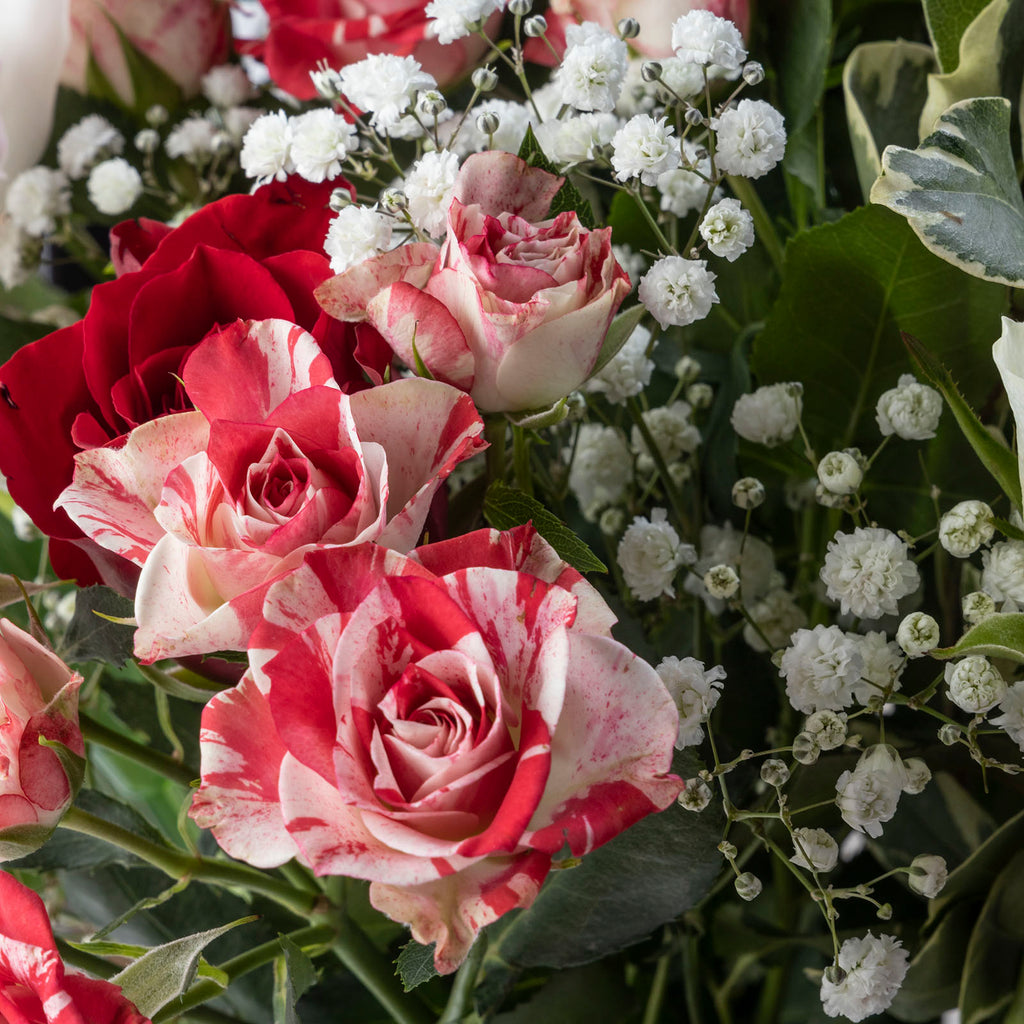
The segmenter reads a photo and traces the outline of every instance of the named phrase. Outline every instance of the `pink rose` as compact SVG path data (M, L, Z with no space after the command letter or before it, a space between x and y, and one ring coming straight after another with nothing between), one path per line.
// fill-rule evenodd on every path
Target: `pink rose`
M47 912L41 898L9 874L0 871L0 1019L15 1024L150 1024L115 984L66 970L56 946Z
M228 56L230 35L227 0L70 0L72 40L64 62L62 82L81 92L87 92L87 66L91 56L125 104L131 107L135 101L133 85L118 29L125 34L130 42L171 77L188 97L198 93L202 76L213 66L224 61Z
M573 211L544 219L563 180L506 152L490 151L468 157L459 173L448 217L446 240L440 248L428 242L406 245L361 264L319 286L317 296L325 310L339 320L369 320L410 368L416 366L417 355L433 377L468 391L483 412L546 408L583 383L592 372L612 318L631 287L628 277L611 254L611 228L587 232Z
M410 926L418 943L436 943L435 964L444 974L458 967L480 929L511 909L530 905L552 866L552 857L568 845L574 857L584 855L678 795L682 782L668 773L677 726L677 709L654 670L607 634L614 617L594 591L527 526L506 535L484 530L402 556L374 546L313 551L300 570L271 587L250 648L250 670L238 686L215 697L203 712L201 784L191 814L230 855L266 868L296 857L317 874L368 878L373 906Z
M245 50L265 61L273 82L298 98L309 99L317 97L309 75L322 60L335 69L360 61L371 54L384 53L414 57L443 86L452 82L471 66L484 51L486 45L473 35L444 46L429 35L425 0L262 0L269 19L269 30L265 40L245 46Z
M73 672L51 652L7 619L0 619L0 861L21 857L42 845L73 800L73 786L56 752L40 743L40 738L61 743L75 754L82 755L85 751L78 723L78 693L83 677ZM0 1020L5 1019L0 997Z
M400 380L350 395L343 394L332 375L330 362L309 333L286 321L270 320L238 324L199 343L183 368L183 386L196 411L168 415L136 427L122 447L95 448L77 455L74 480L57 501L89 538L142 567L136 594L135 654L144 661L221 650L244 650L270 582L300 565L304 553L318 546L375 543L406 551L416 544L437 488L454 466L480 448L481 422L467 397L445 384L417 379Z

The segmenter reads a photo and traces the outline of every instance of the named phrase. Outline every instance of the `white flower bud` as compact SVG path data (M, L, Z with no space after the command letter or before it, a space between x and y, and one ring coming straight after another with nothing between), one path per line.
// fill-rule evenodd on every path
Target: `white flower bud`
M690 385L687 389L686 394L686 398L689 403L695 410L707 408L711 405L713 398L713 390L710 384L703 382L698 382Z
M650 60L644 62L641 66L641 76L644 81L649 83L659 81L663 73L663 66L659 61Z
M738 849L734 844L726 840L724 840L718 844L718 850L727 860L732 861L738 856Z
M337 188L331 191L328 204L330 209L334 212L337 213L349 206L352 202L351 194L347 188Z
M819 710L808 716L804 725L805 731L813 735L822 750L831 750L842 746L847 737L847 717L845 713L840 713L830 710Z
M416 109L421 116L429 118L437 117L445 111L448 105L444 96L436 90L427 90L419 94L417 98Z
M985 657L978 655L971 655L954 664L947 664L944 673L949 699L968 714L984 714L1001 701L1007 694L1007 684L1000 674Z
M678 804L685 809L696 812L704 810L710 802L712 795L712 791L706 782L698 777L685 780L684 789L677 799Z
M515 17L524 17L532 12L533 4L532 0L509 0L508 9Z
M898 386L885 392L880 396L876 408L876 420L883 436L894 434L905 440L924 440L935 436L943 404L939 392L918 382L911 374L904 374L899 379Z
M762 781L775 788L783 787L789 779L790 773L788 766L780 758L768 758L761 764L760 773Z
M625 514L622 509L615 507L609 507L602 512L599 519L599 527L604 534L611 536L616 536L622 532L625 526Z
M542 15L534 15L526 20L523 24L523 31L526 36L532 38L538 38L544 35L547 30L547 21Z
M636 38L640 32L640 25L636 18L627 17L622 19L618 22L617 27L620 37L625 40Z
M854 493L860 486L863 480L863 471L854 457L843 451L831 451L819 461L817 469L818 478L824 488L836 495L848 495Z
M746 440L770 447L789 441L796 432L802 410L802 385L798 381L762 386L752 393L741 396L735 404L731 416L731 422L737 434Z
M958 742L962 732L961 728L957 725L953 723L946 723L938 729L937 737L942 744L948 746L952 746Z
M815 734L808 731L802 731L794 737L792 752L794 759L804 765L816 764L821 752L821 747Z
M879 906L876 911L876 917L880 920L887 921L891 919L893 912L891 904L886 903Z
M498 83L498 77L491 67L485 66L474 70L471 78L474 88L483 93L494 91Z
M145 119L150 126L156 128L166 124L169 118L169 113L165 106L158 104L154 104L148 108L145 114Z
M937 646L940 638L939 623L930 615L919 611L911 613L903 618L896 632L896 641L908 656L912 658L920 657Z
M708 593L715 598L726 600L734 596L740 587L740 577L731 565L721 564L712 567L704 574L703 581Z
M691 356L687 355L682 357L676 362L674 370L676 376L682 385L687 385L693 383L699 377L701 370L701 364Z
M946 862L940 855L920 855L914 859L910 866L908 881L911 889L929 899L933 898L939 894L945 885L948 877L948 872Z
M481 134L487 136L491 136L497 131L500 126L501 120L497 113L493 111L486 111L478 116L476 123L477 127Z
M763 81L764 75L764 70L762 65L756 61L748 61L743 65L742 72L742 76L744 81L747 85L754 86Z
M967 500L959 503L942 516L939 526L939 540L943 548L953 556L959 558L967 558L992 539L995 531L992 509L985 502L978 500Z
M342 82L339 72L324 65L310 72L310 77L315 89L320 97L330 103L336 102L342 96Z
M380 204L383 209L390 213L398 213L408 208L408 199L406 195L401 189L390 187L382 191L380 197Z
M748 902L757 898L760 894L763 888L763 884L759 878L750 872L744 872L735 879L734 886L736 891L740 898Z
M702 126L707 122L701 110L694 106L689 106L685 112L684 119L690 126L695 127Z
M154 153L160 147L160 137L158 132L150 127L139 131L134 138L134 146L140 152L146 154Z
M838 862L839 850L837 842L826 830L819 828L796 828L793 833L795 853L789 860L799 867L817 872L827 872L833 870Z
M962 600L962 613L965 620L969 625L975 625L992 615L996 613L996 603L991 595L983 591L975 591L965 595Z
M906 794L915 795L922 793L933 775L927 764L920 758L909 758L904 760L904 766L907 771L908 778L903 790Z

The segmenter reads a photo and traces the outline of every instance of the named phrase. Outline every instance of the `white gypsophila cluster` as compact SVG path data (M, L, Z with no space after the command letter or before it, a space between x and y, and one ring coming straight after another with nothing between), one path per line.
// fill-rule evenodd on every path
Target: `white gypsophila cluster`
M215 152L219 134L218 128L203 116L192 115L177 124L169 133L164 144L165 151L172 158L183 158L193 164L202 164Z
M224 131L235 148L240 148L249 129L256 120L263 115L264 111L259 108L247 106L236 106L223 111L221 117Z
M585 22L580 25L569 25L565 30L566 49L561 63L554 73L553 79L560 91L562 103L583 111L613 111L620 94L628 66L628 47L622 39L593 22Z
M674 127L663 117L658 119L646 114L638 114L631 118L615 133L611 141L612 150L611 163L617 180L625 181L638 176L643 184L654 185L659 181L660 176L677 167L680 161L678 142L674 136Z
M863 480L863 470L855 457L847 451L831 451L821 458L817 467L817 476L822 486L833 495L852 495L860 486Z
M997 602L1003 602L1002 612L1015 612L1024 605L1024 542L1010 539L996 543L982 554L983 568L981 585L984 592L988 594Z
M684 401L677 400L669 406L662 406L642 412L642 418L666 464L671 463L695 451L700 443L701 437L699 430L691 421L692 407ZM656 466L639 427L633 426L631 434L631 448L638 456L638 468L643 472L652 472Z
M908 883L911 889L926 898L931 899L938 895L944 887L948 877L948 869L945 859L937 855L918 855L911 864L908 879Z
M932 777L931 770L922 758L905 758L903 763L907 773L907 780L904 785L903 792L907 794L914 795L923 792Z
M273 180L282 181L295 170L291 156L292 128L288 117L284 111L279 110L259 117L251 124L245 136L240 156L240 163L246 176L254 179L257 187L268 183Z
M640 252L635 252L626 244L612 244L612 250L613 256L629 277L634 287L637 281L645 271L647 266L646 257Z
M995 533L992 510L988 504L979 500L967 500L960 502L942 516L939 525L939 540L943 548L955 557L966 558L990 541Z
M143 182L140 173L125 159L118 157L97 164L90 173L87 183L87 191L90 200L100 213L110 216L124 214L136 201L143 192Z
M321 108L309 111L292 119L291 124L291 159L297 174L311 183L319 183L340 176L343 161L358 145L358 138L355 126L329 108Z
M837 962L846 974L840 982L833 982L823 977L820 994L825 1013L831 1017L843 1016L855 1023L888 1009L902 984L908 968L909 954L895 937L884 934L876 937L869 931L864 937L845 940L840 948Z
M712 567L704 573L702 580L705 588L712 598L723 600L727 600L735 596L740 587L740 579L738 573L731 565L720 564Z
M77 588L64 593L53 591L48 592L42 596L42 603L46 612L43 622L45 629L49 632L65 632L73 619L77 600Z
M619 350L605 366L584 384L585 392L603 394L610 403L620 405L641 392L649 383L656 364L646 355L651 339L651 332L639 324L633 331Z
M746 510L759 507L765 502L766 490L762 481L753 477L743 477L734 482L731 492L731 500L736 507Z
M463 123L452 149L462 157L488 149L517 153L533 118L532 113L525 104L494 98L490 98L474 106L472 115ZM480 129L478 122L483 114L494 114L498 120L498 128L490 136ZM454 131L460 119L454 118L449 123Z
M388 248L391 242L392 220L375 209L353 204L342 209L331 221L323 247L330 260L330 266L335 273L340 273Z
M202 76L201 89L203 96L214 106L223 110L241 105L255 96L256 90L242 66L237 64L224 64L213 67Z
M713 254L733 262L747 250L755 241L753 219L749 212L743 209L738 200L726 198L711 207L701 222L699 232Z
M447 45L470 34L474 27L486 20L490 15L504 6L504 0L432 0L426 5L424 13L429 21L428 32L442 44Z
M826 751L836 749L845 743L848 732L848 716L843 712L828 710L821 710L813 713L806 718L804 724L804 730L814 736L821 749Z
M985 714L1005 698L1008 688L1002 676L983 655L971 655L955 663L945 665L944 674L949 699L961 709L969 714L978 715Z
M619 127L619 119L612 113L592 112L562 119L548 119L534 128L538 142L546 156L559 166L570 166L595 158L598 148L610 144Z
M648 59L634 55L629 60L623 84L615 110L619 117L626 120L639 113L650 113L657 104L657 81L646 81L643 75L643 67Z
M863 752L854 769L843 772L836 782L836 801L844 821L853 829L874 838L882 835L882 823L889 821L895 814L900 796L909 780L907 771L897 751L888 744L875 744Z
M666 509L654 508L649 520L637 515L621 538L617 551L617 560L627 587L640 601L651 601L663 595L675 597L673 582L679 568L696 560L696 552L692 545L683 544L675 530L667 520Z
M679 749L699 744L704 738L703 725L718 702L726 672L722 666L716 666L706 670L703 662L691 657L681 659L671 656L663 659L655 668L676 705L679 713L679 726L675 747Z
M1003 730L1020 748L1024 753L1024 681L1017 681L1009 688L999 704L999 709L1003 714L990 719L990 724Z
M791 636L791 644L783 653L779 667L780 675L785 678L787 696L793 708L805 714L820 710L839 710L853 703L853 690L860 680L863 667L863 660L856 639L846 634L836 625L826 627L820 624L811 629L799 629Z
M418 92L437 88L437 83L433 76L423 70L419 62L414 57L380 53L344 67L340 72L341 89L347 99L356 107L371 114L370 124L381 133L388 134L397 127L403 116L414 101Z
M747 55L742 36L735 24L706 10L696 8L674 21L672 32L672 48L680 60L706 67L715 65L726 73L739 71Z
M969 625L975 625L994 614L997 614L996 603L993 597L984 591L975 591L964 595L961 601L961 611L965 622Z
M696 575L688 576L684 584L685 591L701 598L712 614L720 614L724 608L724 603L711 597L702 581L703 575L714 566L724 564L733 566L740 576L742 601L748 606L758 600L777 584L773 553L771 547L761 539L735 530L730 522L721 527L714 524L705 524L700 530L700 555L694 567Z
M56 231L56 219L71 213L69 180L62 171L38 165L18 174L9 186L6 196L6 209L15 225L32 237L42 238Z
M685 99L692 97L703 91L704 87L704 75L700 66L677 57L669 57L659 61L662 71L655 85L665 87L678 98Z
M940 631L938 623L931 615L918 611L905 616L897 629L896 640L908 657L915 658L920 657L937 646L940 638Z
M884 392L878 400L876 408L876 421L883 436L895 435L904 440L926 440L935 436L942 409L942 397L936 390L918 382L912 374L903 374L899 378L897 387Z
M679 256L667 256L657 261L641 279L638 290L639 299L663 329L671 325L685 326L705 318L713 305L719 301L714 285L717 275L707 270L706 260L689 260Z
M26 249L34 245L38 247L39 242L33 243L29 235L18 226L8 214L0 214L0 285L10 290L26 282L31 275L31 269L25 258Z
M605 506L614 504L621 498L633 475L633 460L622 434L613 427L587 423L580 426L568 481L570 489L576 497L585 517L592 522Z
M679 167L660 174L656 182L660 197L660 208L681 218L694 210L702 209L707 199L712 169L709 155L706 150L685 138L682 142L682 154ZM719 199L722 193L720 188L716 187L711 200Z
M449 151L432 151L424 154L412 167L405 178L402 187L408 201L408 213L415 227L429 235L437 237L444 234L459 166L459 160L456 154Z
M797 429L802 412L802 385L798 382L787 382L758 387L754 392L741 396L734 405L730 421L737 434L746 440L770 447L790 441Z
M829 543L820 577L825 584L828 598L839 603L843 614L851 613L858 618L873 619L897 613L899 600L916 591L921 583L917 566L909 556L906 543L891 531L880 528L858 528L851 534L838 531Z
M716 137L716 165L721 172L755 179L760 177L775 167L783 159L786 143L786 134L782 115L765 100L740 100L737 106L728 108L710 122Z
M798 867L815 872L828 872L834 869L838 862L839 848L834 838L824 828L805 828L793 829L794 854L789 860Z
M778 649L786 645L791 635L807 625L807 616L790 591L782 587L776 587L746 609L750 619L743 627L743 640L755 651L766 652Z
M57 145L57 158L60 169L72 180L81 179L95 163L102 158L116 156L122 152L125 140L121 133L105 118L97 114L90 114L83 118L64 133Z
M858 703L867 706L873 697L879 697L887 692L894 692L900 690L900 679L906 663L902 650L897 643L889 640L884 632L870 631L864 635L855 637L862 660L861 680L853 689L853 697Z

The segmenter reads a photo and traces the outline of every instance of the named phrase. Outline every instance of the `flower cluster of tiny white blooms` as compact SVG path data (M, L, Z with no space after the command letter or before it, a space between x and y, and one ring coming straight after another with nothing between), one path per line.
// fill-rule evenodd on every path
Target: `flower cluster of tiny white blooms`
M490 98L474 106L472 115L463 124L453 147L454 151L463 156L488 149L517 153L525 136L526 130L532 120L531 113L524 104L495 98ZM494 113L499 121L497 130L490 136L479 129L478 119L485 113ZM450 122L452 129L460 122L456 119Z
M359 145L355 127L342 116L327 108L321 108L307 112L292 119L291 158L297 173L307 181L318 183L335 178L341 174L341 166L348 154Z
M671 463L685 455L693 453L698 447L701 437L699 430L691 421L692 409L688 403L678 400L667 406L658 406L642 413L642 418L665 462ZM639 427L634 426L631 435L631 447L638 456L638 468L645 472L652 472L656 464L652 458Z
M628 399L640 393L649 384L655 365L646 353L651 340L651 332L639 324L612 359L596 374L587 381L584 389L590 393L602 393L611 404L624 404Z
M702 727L719 700L722 683L726 677L726 670L719 665L706 670L703 663L691 657L680 659L674 656L664 658L655 668L676 705L679 712L679 727L675 745L677 749L699 744L703 739L704 733Z
M719 170L726 173L751 178L758 178L774 168L785 154L786 134L782 115L766 101L744 99L712 120L711 125L716 134L716 163Z
M633 117L615 133L611 141L613 150L611 161L616 179L622 182L638 176L644 184L655 185L661 176L679 166L679 150L673 127L664 117L656 119L647 114L638 114Z
M534 127L535 135L546 156L559 166L568 166L594 159L598 148L611 143L620 123L613 113L592 112L562 119L549 119Z
M108 120L97 114L90 114L68 129L58 142L57 153L59 167L72 181L84 177L88 170L101 158L115 156L122 152L125 140L122 135Z
M869 932L863 937L844 940L839 952L838 964L846 973L841 982L834 983L823 977L820 994L825 1012L830 1017L842 1016L854 1022L858 1022L889 1007L902 984L908 968L909 954L893 936L883 934L877 937Z
M789 701L796 710L807 713L823 709L838 710L853 703L853 689L860 681L863 668L863 659L856 638L846 635L837 625L825 626L820 624L811 629L799 629L791 636L791 644L782 655L779 671L786 681L786 691Z
M628 66L628 49L626 43L616 35L607 31L594 22L585 22L580 25L568 25L565 34L567 47L560 65L556 70L553 79L561 92L561 99L564 104L585 111L613 111L620 94Z
M25 247L32 244L26 232L16 224L8 214L0 214L0 282L5 288L12 289L24 283L30 277L30 267L26 265L23 255Z
M755 651L764 652L777 649L785 645L792 634L806 625L807 616L790 591L781 586L770 591L761 599L749 606L747 610L751 621L745 624L743 634L744 641Z
M402 57L390 54L375 54L345 67L340 71L341 89L348 100L356 107L371 114L370 124L380 132L389 133L398 126L404 114L413 103L418 92L437 88L437 83L433 76L423 70L419 62L410 56Z
M990 719L991 724L1004 730L1013 741L1017 743L1023 753L1024 751L1024 681L1017 681L1007 691L1000 703L999 708L1003 713L999 716Z
M106 215L119 215L128 210L142 194L143 183L140 173L125 159L118 157L103 162L95 166L89 176L87 184L89 199L100 212Z
M685 326L707 317L713 304L719 301L714 285L716 274L707 270L706 260L689 260L679 256L667 256L657 261L640 281L638 292L639 299L663 329L671 325Z
M240 147L250 126L265 113L259 108L247 106L239 106L230 108L222 112L223 129L235 148Z
M876 408L876 420L883 436L895 435L904 440L925 440L934 437L942 409L942 397L936 390L920 383L910 374L900 375L897 387L884 392L879 398Z
M6 208L14 224L29 235L41 238L53 233L56 229L56 218L71 213L69 180L62 171L38 165L16 175L6 194Z
M820 828L805 828L794 829L793 834L795 853L789 860L798 867L817 872L827 872L833 870L838 862L839 850L838 844L828 832Z
M731 565L736 568L741 581L741 592L744 603L748 605L758 600L772 588L776 577L773 552L770 546L758 537L743 534L727 522L723 527L708 523L702 526L700 533L700 556L694 568L696 575L687 576L684 586L686 591L702 598L707 608L714 614L719 614L724 608L724 604L709 595L701 579L708 570L717 565Z
M908 772L896 750L887 744L875 744L864 751L853 770L843 772L836 781L837 803L844 821L852 828L876 839L883 834L882 823L889 821L895 814L900 796L910 781Z
M966 558L991 540L995 532L992 510L988 504L979 500L966 500L959 503L942 516L939 526L939 540L943 548L955 557Z
M696 560L696 552L692 545L683 544L673 527L668 523L666 509L654 508L649 519L639 516L635 517L620 541L617 552L617 559L627 586L640 601L653 600L663 595L674 597L673 581L679 568Z
M806 718L804 724L804 730L814 736L818 744L822 750L829 750L838 748L846 741L848 717L845 713L828 710L816 711Z
M735 24L706 10L696 9L689 12L675 21L672 30L672 45L677 57L683 61L703 66L716 65L727 72L739 71L747 55L742 36Z
M611 426L587 423L580 426L568 481L570 489L576 497L586 518L593 521L605 506L615 504L623 494L632 477L633 461L625 440L620 432Z
M613 244L612 251L616 260L626 273L635 286L636 281L646 269L647 263L643 253L633 251L627 244Z
M982 578L982 589L997 602L1003 602L1002 611L1015 612L1024 604L1024 542L1015 540L1007 540L996 543L982 554L983 569Z
M388 248L391 240L392 220L375 209L353 204L342 209L331 221L324 245L332 270L336 273L340 273Z
M204 117L197 115L192 115L179 122L169 133L163 146L171 158L183 158L192 163L197 164L203 163L215 151L220 133L216 125Z
M846 451L833 451L826 454L819 462L817 468L818 478L822 486L834 495L848 495L854 493L863 481L863 470L854 455Z
M909 614L901 621L896 634L896 641L910 658L920 657L937 646L940 638L939 626L934 617L923 612L917 611Z
M839 603L843 614L851 613L859 618L876 619L884 615L897 613L899 600L916 591L921 583L917 566L908 556L907 545L895 534L885 529L857 527L851 535L838 530L828 548L820 575L829 599Z
M941 856L933 855L921 855L914 858L908 878L908 884L912 890L930 899L938 895L944 886L948 878L948 871L946 861Z
M491 14L504 6L503 0L433 0L425 6L425 15L430 20L429 32L442 44L447 45L470 34L472 27L486 20Z
M244 69L239 64L224 64L212 68L204 74L201 80L201 89L204 96L213 106L223 109L239 106L255 96L255 89Z
M438 236L445 232L448 212L454 192L455 181L459 167L458 157L450 151L433 151L424 154L411 168L402 185L402 189L408 199L408 213L415 227L429 235Z
M713 254L733 262L754 243L754 232L753 219L749 212L743 209L739 200L728 198L720 201L710 208L700 224L699 233Z
M984 656L971 655L957 662L945 665L944 674L949 699L965 712L975 715L985 714L1003 700L1007 693L1007 685L1002 676Z
M762 386L752 393L742 396L736 401L731 416L731 424L738 435L746 440L770 447L790 441L797 429L802 411L802 385L796 381Z
M902 650L897 643L889 640L884 632L870 631L864 635L855 638L862 661L861 680L853 689L853 695L856 701L866 706L872 698L881 696L885 692L899 691L900 685L900 678L906 663Z
M669 57L660 61L662 68L662 72L657 84L663 85L679 98L689 98L704 90L704 76L700 65L675 57ZM709 68L709 74L714 72L716 68Z

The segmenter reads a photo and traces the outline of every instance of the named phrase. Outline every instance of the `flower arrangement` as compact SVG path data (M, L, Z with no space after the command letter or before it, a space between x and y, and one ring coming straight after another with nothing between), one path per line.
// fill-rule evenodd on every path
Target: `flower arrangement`
M805 2L754 10L745 2L536 0L52 2L45 34L20 0L9 0L0 55L0 355L0 836L0 1018L21 1024L328 1021L379 1022L861 1020L1011 1022L1020 1016L1024 713L1024 463L1014 429L1024 422L1024 217L1016 120L1024 61L1016 3Z

